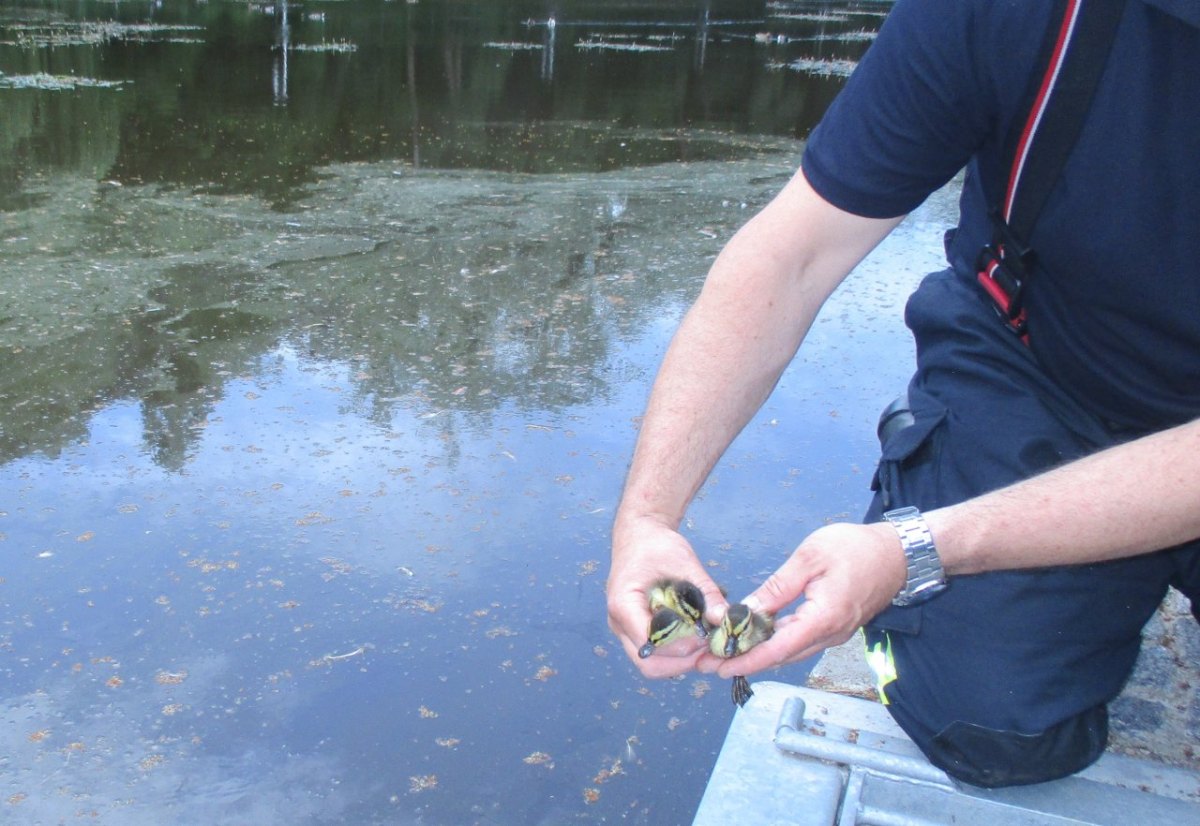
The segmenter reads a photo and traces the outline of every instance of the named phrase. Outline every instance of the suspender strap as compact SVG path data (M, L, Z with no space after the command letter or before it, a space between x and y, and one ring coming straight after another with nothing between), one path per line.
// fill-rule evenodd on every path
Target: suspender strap
M1038 216L1080 133L1105 64L1124 4L1123 0L1069 0L1040 88L1021 134L1014 156L1005 198L1003 215L1012 232L1019 238L1028 239Z
M1021 131L1017 134L1012 151L1012 164L1003 201L992 209L995 231L993 243L981 252L978 278L1011 328L1028 342L1021 291L1033 267L1034 253L1028 245L1035 223L1077 140L1105 66L1110 48L1124 8L1124 0L1066 0L1060 23L1048 41L1046 64Z

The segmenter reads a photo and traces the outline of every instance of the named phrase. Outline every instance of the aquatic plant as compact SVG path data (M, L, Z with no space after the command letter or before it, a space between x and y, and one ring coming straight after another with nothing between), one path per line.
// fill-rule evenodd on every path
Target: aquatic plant
M6 75L0 74L0 88L19 89L35 89L49 91L72 90L78 88L90 87L95 88L114 88L122 86L126 81L102 80L94 78L68 75L53 75L45 73L37 73L25 75Z

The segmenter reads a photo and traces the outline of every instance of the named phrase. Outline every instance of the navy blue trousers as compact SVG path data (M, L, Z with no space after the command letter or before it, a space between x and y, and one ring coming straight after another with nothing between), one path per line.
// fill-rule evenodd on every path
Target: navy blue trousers
M1119 693L1137 658L1142 628L1173 584L1200 606L1200 542L1115 562L952 577L948 590L920 606L886 609L866 627L868 647L885 646L891 653L897 679L884 687L890 713L935 764L963 782L989 787L1039 782L1073 774L1100 757L1108 738L1106 704ZM885 439L876 476L876 495L865 519L877 522L883 511L907 505L930 511L993 490L1131 437L1111 430L1084 410L1043 374L1028 349L1006 330L975 285L948 271L928 276L907 304L906 319L917 342L917 372L907 390L914 423Z

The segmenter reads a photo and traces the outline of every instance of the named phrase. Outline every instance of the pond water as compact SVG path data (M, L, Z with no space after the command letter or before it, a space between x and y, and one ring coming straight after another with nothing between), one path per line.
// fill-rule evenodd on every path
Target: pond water
M780 2L292 2L27 0L0 6L0 819L13 823L688 823L733 712L726 684L710 677L644 682L608 633L603 607L609 527L647 391L670 334L722 243L795 169L805 137L886 14L887 4ZM940 267L940 232L955 219L953 191L934 196L847 281L823 312L795 365L707 483L685 529L733 594L748 592L806 532L828 520L855 518L867 504L876 415L906 381L912 357L899 309L921 274ZM802 681L804 665L774 676Z

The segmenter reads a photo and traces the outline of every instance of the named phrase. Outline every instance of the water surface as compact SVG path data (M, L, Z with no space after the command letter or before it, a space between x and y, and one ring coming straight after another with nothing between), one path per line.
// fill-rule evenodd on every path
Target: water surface
M318 2L280 4L32 2L0 9L0 736L0 808L12 823L673 823L689 821L734 708L720 679L643 682L607 632L603 601L609 525L649 384L670 334L723 241L793 173L806 135L887 8L878 4ZM953 218L952 192L939 193L864 265L826 307L797 362L710 479L687 519L686 532L732 594L748 592L806 532L828 520L855 518L867 502L876 415L904 383L911 359L898 308L919 276L938 266L940 232ZM803 665L777 676L800 681Z

